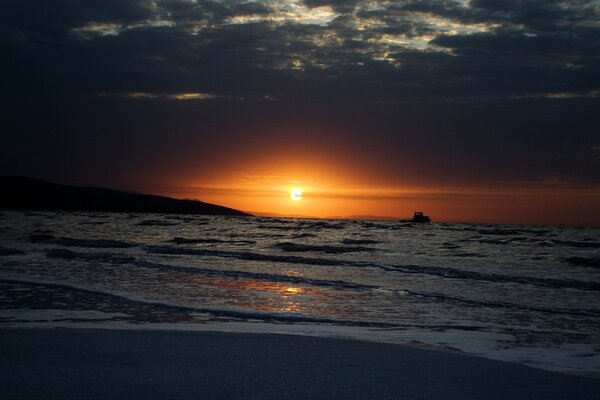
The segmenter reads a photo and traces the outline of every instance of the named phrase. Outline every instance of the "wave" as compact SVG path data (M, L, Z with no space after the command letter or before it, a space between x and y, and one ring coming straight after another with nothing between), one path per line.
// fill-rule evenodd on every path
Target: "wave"
M508 245L512 243L513 241L510 239L478 239L477 242L483 244L489 244L504 245Z
M5 246L0 246L0 256L20 255L26 254L23 251L16 249L4 247Z
M56 240L55 243L59 245L71 247L78 247L101 248L130 248L138 245L134 243L120 241L116 240L106 239L78 239L62 237Z
M507 239L509 243L515 243L519 244L521 243L527 245L534 245L540 247L552 247L556 245L546 237L543 238L539 237L525 237L519 236L517 237L509 238Z
M137 225L142 226L173 226L178 225L178 223L172 222L163 221L159 220L149 219L150 220L145 220L138 223L137 224Z
M456 253L448 254L453 257L468 258L483 258L488 257L487 255L479 253L469 252L459 252L461 253Z
M287 236L290 238L295 239L299 239L313 237L317 237L317 235L310 233L300 233L296 234L291 234Z
M461 232L472 231L476 231L476 229L471 227L469 227L455 226L455 224L447 223L438 223L437 225L441 230L450 231Z
M448 279L454 279L471 280L498 283L514 283L548 288L561 289L565 288L590 291L600 291L600 282L547 278L542 278L513 275L504 275L489 273L484 273L473 271L459 270L451 268L410 265L396 265L391 268L399 272L415 274L424 274L442 277Z
M289 242L282 242L274 245L272 247L288 252L320 252L332 254L339 254L353 252L366 252L378 250L374 248L355 246L343 246L321 245L315 245L301 244Z
M484 226L479 225L461 226L456 226L450 223L438 223L437 226L441 229L446 231L467 232L476 232L483 235L508 235L531 234L535 236L540 236L547 235L554 236L554 234L549 230L536 227L510 228L503 226L496 226L492 225Z
M31 234L29 237L30 242L33 243L44 243L51 242L57 239L55 236L45 233L34 233L36 234Z
M244 271L228 270L217 270L205 268L162 264L144 261L137 261L135 265L146 268L151 268L166 271L171 271L182 272L192 274L211 275L222 276L230 278L239 278L259 280L274 282L287 283L335 288L345 290L343 289L361 290L378 288L378 286L368 285L336 280L329 280L313 279L300 276L293 276L274 274Z
M571 257L563 258L562 261L578 266L585 267L600 268L600 257L583 257L573 256L575 257Z
M261 280L272 282L285 283L290 283L300 285L307 285L323 287L329 287L341 290L365 290L382 289L380 286L361 284L337 280L328 280L312 279L304 277L230 270L217 270L204 268L180 266L161 264L144 261L137 261L135 265L147 268L153 268L165 271L173 271L193 274L212 275L222 276L230 278L237 278ZM531 312L531 311L549 314L560 314L600 318L600 310L553 309L541 307L522 305L505 302L492 302L475 300L437 293L425 292L406 289L398 292L416 297L436 299L441 302L477 307L500 308L514 309Z
M377 244L381 243L380 241L367 239L356 239L346 238L341 241L342 244L349 245L356 245L373 244Z
M264 223L257 226L258 229L275 230L312 230L335 229L345 229L348 225L344 222L321 221L303 220L298 221L296 220L292 220L283 222L281 221L273 221L269 220L269 223Z
M443 242L440 247L444 249L458 249L464 247L450 242Z
M588 310L566 309L557 308L557 309L516 304L504 302L492 302L468 299L459 297L436 293L432 293L409 290L405 290L406 294L424 298L431 298L446 303L458 304L476 307L498 308L515 309L530 312L536 312L550 314L557 314L600 318L600 310Z
M76 259L89 262L102 262L114 264L124 264L129 263L135 260L135 257L126 255L106 253L85 253L75 252L65 249L51 249L46 252L46 257L49 258L72 260Z
M461 242L476 242L482 244L505 245L517 244L533 245L543 247L553 247L557 244L547 239L531 237L518 236L514 237L490 237L474 236L464 239L460 239Z
M31 234L29 237L31 243L44 243L55 244L63 246L72 247L104 248L129 248L137 246L137 244L133 243L109 239L80 239L64 237L57 237L47 234Z
M483 235L515 235L522 234L526 232L525 230L517 229L511 229L495 228L491 228L489 229L477 229L476 232Z
M561 245L570 247L585 248L600 248L600 242L592 241L580 241L558 240L553 240L554 243Z
M312 258L300 256L280 255L265 254L250 252L234 251L210 249L192 248L153 245L147 245L142 248L149 253L158 254L185 255L210 256L215 257L231 258L250 261L265 261L298 264L333 266L339 266L348 264L348 261L340 260L317 258ZM353 263L358 266L358 261ZM369 262L362 265L368 266Z
M368 222L361 221L360 223L361 227L369 229L389 229L389 225L381 224L381 223L366 221Z
M217 317L222 317L246 320L258 320L266 322L285 323L306 323L331 324L345 326L363 327L385 329L409 329L414 328L438 330L462 330L469 331L486 330L485 326L478 325L428 324L397 324L385 322L352 320L312 316L302 314L280 313L271 313L256 311L251 311L224 309L220 309L182 305L150 300L145 300L119 293L102 290L86 288L81 286L54 282L8 278L0 278L0 282L25 285L47 287L81 292L101 296L106 296L132 303L136 303L142 306L152 306L161 309L207 314Z
M270 224L259 224L256 229L261 230L284 230L288 231L296 229L296 227L276 225Z
M347 226L346 222L319 221L303 221L298 224L298 228L307 229L345 229Z
M186 222L193 222L197 224L198 225L204 225L208 223L210 221L206 218L197 218L189 216L181 215L165 215L164 218L172 220L174 220Z
M252 244L256 244L256 242L251 240L225 240L210 238L188 238L176 237L171 240L177 244L245 244L249 245Z
M582 290L600 291L600 282L571 280L561 279L506 275L460 270L451 268L414 265L400 265L386 264L363 261L333 259L283 255L263 254L259 253L206 249L195 249L167 246L148 245L143 247L146 252L157 254L190 255L230 258L253 261L262 261L326 266L370 267L382 269L386 271L399 273L431 275L449 279L458 279L500 283L513 283L560 289L567 288Z
M258 217L257 220L264 223L285 224L296 224L297 220L292 218L284 219L280 218L264 217Z
M299 314L285 314L269 313L257 311L250 311L219 309L199 307L175 304L149 300L145 300L118 293L95 289L92 289L70 284L43 281L7 278L0 278L0 282L35 286L39 286L63 289L103 296L107 296L147 306L149 305L165 309L209 314L219 317L225 317L249 320L261 320L266 322L303 323L311 323L330 324L347 325L363 327L378 327L383 328L400 327L394 324L381 322L367 322L355 320L340 320L331 318L319 317L315 317Z
M207 314L216 317L235 319L244 321L253 320L275 323L310 323L372 328L386 330L423 329L435 331L455 330L466 331L487 331L491 330L498 333L498 328L492 328L484 325L476 324L403 324L374 321L365 321L312 316L303 314L281 313L271 313L256 311L250 311L190 306L142 299L120 293L116 293L104 290L93 289L71 284L43 281L24 279L0 278L0 282L4 283L34 286L66 290L104 297L108 297L130 303L136 304L141 307L154 307L160 312L167 310L172 310L184 312ZM512 333L534 333L539 331L506 327L506 331Z

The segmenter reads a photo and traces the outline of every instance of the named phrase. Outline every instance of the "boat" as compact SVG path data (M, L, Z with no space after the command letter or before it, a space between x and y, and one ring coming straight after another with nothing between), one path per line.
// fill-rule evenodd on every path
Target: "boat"
M431 222L431 220L429 216L423 214L423 212L417 211L415 211L412 219L403 219L399 220L400 222L407 223L424 223Z
M414 222L431 222L431 220L429 216L423 214L423 212L417 211L415 211L414 214L413 219L409 221Z

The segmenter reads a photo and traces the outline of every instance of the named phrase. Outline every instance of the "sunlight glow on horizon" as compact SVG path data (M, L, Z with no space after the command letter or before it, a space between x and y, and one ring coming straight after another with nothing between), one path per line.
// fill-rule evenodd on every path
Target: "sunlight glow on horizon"
M571 214L569 224L590 225L588 212L600 199L600 188L585 189L562 184L558 185L545 182L483 187L372 186L356 184L352 185L341 179L328 181L324 177L320 185L312 181L273 175L255 175L241 179L221 179L219 184L186 184L187 189L182 189L176 193L164 193L175 197L196 199L237 209L257 215L327 218L363 218L368 217L389 219L410 217L414 211L422 211L431 216L433 221L497 223L554 224L563 224L567 209L579 210L577 215ZM310 192L310 197L304 196L305 192ZM297 185L302 181L302 189Z
M422 211L431 217L432 221L531 224L547 225L558 224L581 225L600 224L600 218L595 211L595 204L600 204L600 186L591 187L558 179L541 178L537 181L476 181L459 185L436 180L423 181L418 175L382 170L376 160L351 158L345 153L326 152L317 147L303 148L302 143L290 142L287 147L274 142L274 148L264 147L242 159L234 157L213 170L199 170L197 175L190 169L181 170L179 179L168 178L159 193L177 198L195 199L236 209L258 216L367 219L410 219L415 211ZM295 189L301 191L301 196L292 196ZM298 163L293 160L309 160L309 163Z

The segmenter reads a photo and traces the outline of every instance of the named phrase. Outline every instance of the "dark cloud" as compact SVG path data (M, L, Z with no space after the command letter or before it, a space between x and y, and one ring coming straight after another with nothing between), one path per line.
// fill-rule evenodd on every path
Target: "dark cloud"
M558 28L567 28L563 23L578 23L586 21L592 21L598 18L599 5L593 1L588 1L576 0L567 2L555 0L509 0L505 1L495 0L472 0L471 5L479 19L493 21L501 21L513 25L520 24L528 28L543 31L553 31Z
M445 81L459 79L482 83L482 94L489 98L490 82L512 80L499 94L520 95L538 91L552 93L557 90L578 92L597 89L598 80L583 82L597 72L600 49L598 23L597 7L591 2L503 1L481 0L468 3L453 1L414 1L383 3L381 7L369 9L360 1L348 2L317 0L290 3L293 7L275 9L270 2L200 1L71 1L49 2L31 1L3 1L0 11L2 31L7 33L1 45L13 56L7 72L36 83L29 88L43 87L34 76L55 82L58 87L79 92L100 91L152 91L171 81L173 86L162 88L167 92L182 91L184 83L196 90L207 84L213 91L236 95L258 95L258 91L281 92L282 80L320 80L348 79L344 82L328 82L334 86L372 86L370 92L377 96L377 87L399 87L430 88L438 81L437 93L443 94ZM319 6L332 6L337 14L328 19L315 13L314 17L307 13ZM444 96L451 98L462 93L477 94L472 90L457 90L454 84ZM341 8L343 3L357 12L349 17ZM400 98L414 95L405 90L396 94ZM302 3L310 7L301 10ZM120 87L127 81L130 87Z
M178 125L185 144L196 126L208 118L213 126L200 136L205 140L219 130L217 116L261 115L247 123L262 127L274 109L288 121L303 121L305 108L318 115L334 115L340 119L358 117L363 127L376 126L368 135L377 138L375 148L393 165L396 145L408 160L414 157L415 175L429 161L438 167L440 179L461 179L475 175L474 164L481 179L503 179L561 175L600 182L596 156L590 155L594 133L600 131L600 116L594 111L600 103L600 9L597 1L486 0L460 1L365 1L312 0L281 2L262 1L110 0L0 0L0 49L5 59L0 68L5 84L0 100L14 133L28 140L50 134L60 143L87 129L90 136L72 141L73 152L93 154L93 143L112 129L133 142L143 139L160 150L163 138L155 126ZM3 158L3 169L18 171L15 153L21 155L26 142L16 137L3 150L14 154ZM411 155L406 146L425 147L436 156L427 161ZM176 102L178 94L209 94L197 102ZM138 116L130 121L119 110ZM27 116L38 114L45 117L29 121ZM153 125L143 119L151 111Z
M127 23L153 17L152 2L147 0L134 0L130 1L114 0L59 0L50 2L35 0L5 0L0 3L0 25L4 33L14 40L37 42L47 42L53 40L64 39L68 34L69 29L79 26L91 21L104 22Z
M333 8L337 11L341 13L349 13L355 10L359 4L364 2L360 0L303 0L303 3L310 7L318 7L329 6Z

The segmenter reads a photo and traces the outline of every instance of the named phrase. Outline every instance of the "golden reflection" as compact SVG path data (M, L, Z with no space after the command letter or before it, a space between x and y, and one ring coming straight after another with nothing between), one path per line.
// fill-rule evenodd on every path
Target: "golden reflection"
M310 304L315 297L322 297L322 289L306 289L295 286L289 286L284 284L273 282L249 281L238 282L240 288L244 293L251 292L260 292L261 295L252 298L249 305L266 312L289 312L298 313L307 312L311 309Z
M193 288L190 292L190 302L218 299L223 306L253 310L270 313L296 313L310 315L318 315L337 316L346 314L359 315L362 310L353 304L357 299L356 292L332 291L328 288L314 287L300 287L278 282L244 279L238 279L220 276L193 276L177 273L171 273L161 277L161 282L166 283L163 287L172 287L172 285L182 285L183 292ZM184 294L181 290L180 295Z

